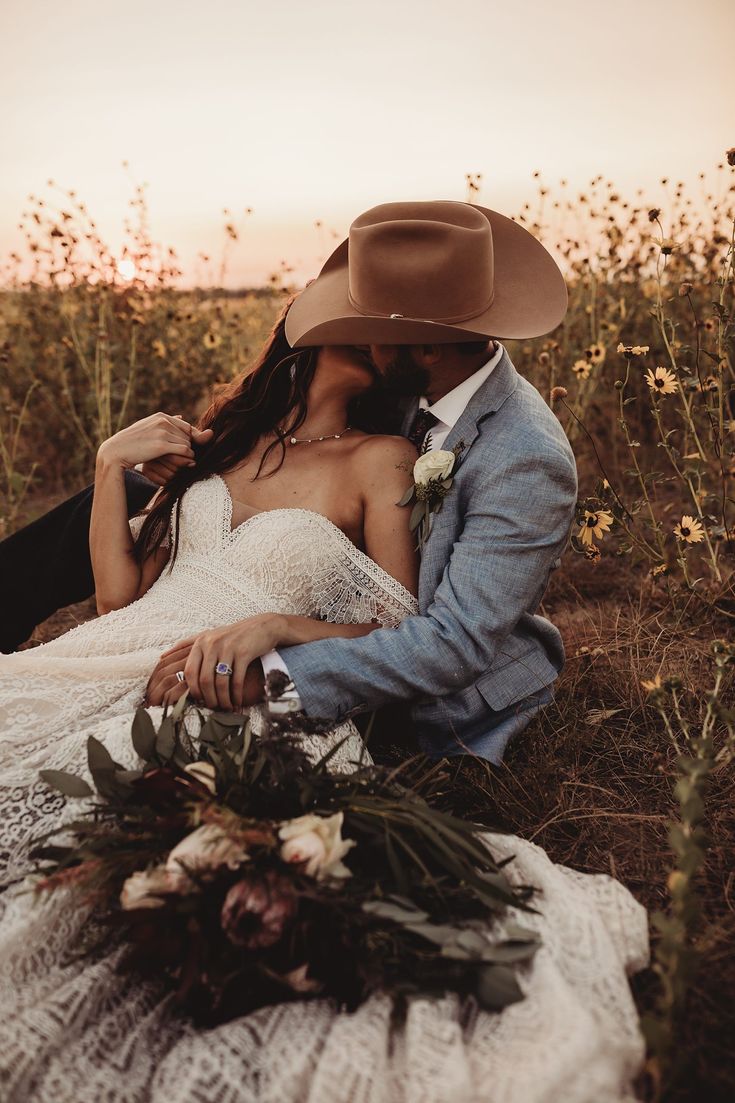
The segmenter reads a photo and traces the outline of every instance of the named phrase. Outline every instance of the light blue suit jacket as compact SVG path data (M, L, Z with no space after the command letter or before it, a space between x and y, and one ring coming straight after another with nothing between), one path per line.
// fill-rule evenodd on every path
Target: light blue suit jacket
M537 611L550 575L567 543L577 496L577 475L573 453L561 425L535 387L517 373L505 349L502 358L468 404L442 446L449 450L463 443L451 490L433 519L431 531L423 551L419 580L419 615L408 617L396 629L380 629L358 639L329 639L280 650L309 716L339 720L354 710L361 713L397 701L412 701L411 714L422 749L433 756L470 752L499 763L509 738L525 727L537 710L552 699L552 686L565 660L560 632Z

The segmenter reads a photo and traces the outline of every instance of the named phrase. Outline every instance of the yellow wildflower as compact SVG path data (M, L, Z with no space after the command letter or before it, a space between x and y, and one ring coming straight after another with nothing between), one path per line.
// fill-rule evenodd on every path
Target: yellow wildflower
M584 515L584 519L581 523L578 535L581 543L589 545L593 543L593 538L601 539L611 527L613 522L613 516L608 511L602 510L593 512L585 510Z
M662 688L662 682L660 674L657 674L653 680L641 680L641 685L646 691L651 692Z
M704 538L704 530L702 525L699 521L688 515L683 515L680 522L675 526L674 531L676 537L686 543L696 543L701 542Z
M605 358L605 347L598 343L594 343L585 350L585 355L590 362L594 364L602 363Z
M649 346L636 346L626 345L620 342L617 347L617 352L630 356L639 356L647 354L649 351Z
M204 335L203 344L206 349L212 350L218 347L223 342L221 337L217 332L209 331Z
M681 243L677 243L673 238L667 237L659 238L654 236L652 239L659 247L663 255L669 255L676 250L682 248Z
M648 370L645 376L646 381L650 389L655 392L662 395L672 394L676 392L678 385L675 375L668 369L662 366L657 366L655 372L651 369Z
M590 376L592 368L591 362L586 359L577 359L572 366L572 370L579 379L586 379Z
M166 357L167 353L166 347L164 343L161 339L155 339L152 343L152 348L156 356L162 359Z

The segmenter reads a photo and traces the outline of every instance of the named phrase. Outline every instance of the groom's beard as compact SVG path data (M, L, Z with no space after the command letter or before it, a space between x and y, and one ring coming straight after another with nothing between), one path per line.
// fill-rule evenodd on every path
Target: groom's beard
M382 370L382 385L387 393L396 396L420 396L426 393L430 382L430 374L428 370L414 362L407 347L398 347L398 351L394 359Z

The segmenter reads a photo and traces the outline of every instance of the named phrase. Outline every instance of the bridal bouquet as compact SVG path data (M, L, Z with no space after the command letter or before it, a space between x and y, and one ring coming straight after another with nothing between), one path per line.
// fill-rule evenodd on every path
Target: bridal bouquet
M394 995L397 1009L409 997L453 991L495 1011L522 998L515 971L536 952L537 937L506 914L509 906L528 911L532 889L512 886L480 837L480 828L440 810L443 770L413 761L393 769L358 764L353 773L329 772L334 748L314 764L292 733L293 717L275 719L256 737L245 715L201 714L183 697L156 730L148 712L140 708L132 725L132 743L143 764L136 770L123 769L96 738L88 739L88 761L96 792L81 778L59 771L43 771L44 780L68 796L85 802L78 817L33 851L39 865L38 893L73 887L94 909L97 942L85 952L122 943L122 967L168 982L187 1012L203 1025L221 1022L271 1003L322 996L352 1010L376 990Z

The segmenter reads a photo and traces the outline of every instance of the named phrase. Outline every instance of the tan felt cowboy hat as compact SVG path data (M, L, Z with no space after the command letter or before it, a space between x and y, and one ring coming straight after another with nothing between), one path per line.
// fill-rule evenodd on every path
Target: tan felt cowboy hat
M382 203L358 216L350 226L349 237L334 250L317 276L293 302L286 317L285 335L292 347L344 344L422 344L472 341L487 337L528 338L543 335L556 327L566 312L568 297L564 277L552 256L530 232L514 221L490 209L456 200Z

